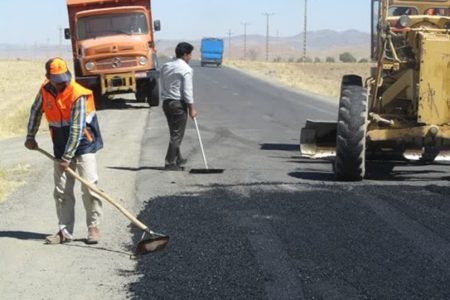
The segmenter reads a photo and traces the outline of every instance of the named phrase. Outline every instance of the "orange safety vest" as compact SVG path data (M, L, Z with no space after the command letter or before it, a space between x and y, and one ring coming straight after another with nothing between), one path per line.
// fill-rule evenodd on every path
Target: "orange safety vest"
M57 95L56 97L45 88L44 87L50 82L45 81L41 88L43 103L43 110L50 126L60 127L61 126L69 126L71 119L71 114L73 103L82 96L87 96L87 101L86 114L88 115L95 111L95 106L93 94L91 90L85 88L79 84L73 81L70 82L63 92Z
M86 109L86 126L83 131L83 136L76 150L76 155L80 155L88 153L94 153L103 147L103 144L96 114L93 92L85 88L74 81L71 81L64 90L56 96L48 90L49 82L47 79L41 87L42 103L43 111L49 124L51 136L54 146L54 153L56 158L60 158L64 153L67 142L69 138L71 122L71 114L74 103L82 96L87 96Z

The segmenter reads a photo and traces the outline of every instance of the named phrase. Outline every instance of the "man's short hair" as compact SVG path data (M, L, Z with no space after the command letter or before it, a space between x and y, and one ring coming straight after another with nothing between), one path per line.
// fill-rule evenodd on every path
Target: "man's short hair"
M175 53L177 58L181 58L182 57L186 54L191 54L194 48L192 45L186 42L181 42L176 46Z

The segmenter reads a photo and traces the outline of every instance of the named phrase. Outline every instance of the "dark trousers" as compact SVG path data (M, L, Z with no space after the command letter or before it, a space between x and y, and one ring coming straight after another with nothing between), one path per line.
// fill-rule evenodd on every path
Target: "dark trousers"
M187 120L187 105L184 101L172 100L168 99L163 102L163 108L168 124L170 135L170 139L165 160L165 166L175 165L183 159L183 158L180 152L180 147L184 136Z

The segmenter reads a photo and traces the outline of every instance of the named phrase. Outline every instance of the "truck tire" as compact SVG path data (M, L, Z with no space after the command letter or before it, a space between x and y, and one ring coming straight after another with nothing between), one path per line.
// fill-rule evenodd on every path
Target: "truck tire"
M136 102L142 103L147 102L147 89L141 88L140 88L136 91L135 95L136 99Z
M101 91L101 87L93 87L92 90L93 92L96 109L100 110L105 108L106 106L106 96L102 95Z
M367 90L362 87L362 80L359 76L351 75L345 75L342 82L341 93L339 106L336 145L336 155L334 163L334 172L337 180L348 181L361 181L365 175L365 157L366 143L367 121L367 109L368 103Z
M152 107L159 106L160 98L160 93L159 80L156 79L152 81L152 82L149 86L148 96L147 97L147 101L150 107Z

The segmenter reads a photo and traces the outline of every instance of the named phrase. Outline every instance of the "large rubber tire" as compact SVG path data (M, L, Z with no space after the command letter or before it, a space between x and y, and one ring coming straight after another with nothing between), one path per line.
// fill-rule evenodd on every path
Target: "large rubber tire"
M136 100L136 102L142 103L147 102L147 89L145 88L138 88L138 89L135 94Z
M336 156L334 164L334 172L337 180L348 181L361 181L365 175L365 155L366 143L367 121L367 111L368 103L367 90L362 87L362 79L358 76L352 75L348 75L343 78L341 90L341 94L339 106L337 131L336 146Z
M92 88L95 104L97 110L101 110L106 108L107 104L107 97L101 94L101 87L100 86Z
M152 107L159 106L160 98L160 93L159 80L156 79L152 81L152 82L149 86L147 101L150 107Z

